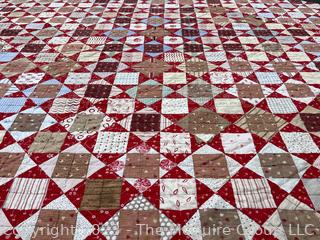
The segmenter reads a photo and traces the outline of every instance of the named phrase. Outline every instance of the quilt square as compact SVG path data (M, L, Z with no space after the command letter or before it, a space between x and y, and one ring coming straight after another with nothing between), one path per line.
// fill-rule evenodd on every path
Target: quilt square
M72 230L76 225L77 216L77 212L73 210L56 210L42 209L40 212L35 228L32 235L33 239L40 240L44 240L50 238L55 238L59 237L59 239L67 240L71 240L75 237L71 234Z
M320 234L319 230L320 226L319 216L316 212L305 210L295 210L279 209L278 211L281 221L284 230L289 240L292 240L300 238L299 234L304 233L306 229L309 234L308 239L315 239L319 238Z
M98 62L97 66L96 64L95 72L116 72L119 64L118 62Z
M90 51L86 52L81 52L77 60L77 61L82 62L96 62L98 61L100 56L100 52L96 51Z
M31 53L36 53L41 51L45 46L45 44L29 44L25 45L23 49L20 51L24 52Z
M191 145L190 134L188 133L177 133L161 132L160 135L160 151L163 153L172 153L176 154L181 153L190 153L191 151Z
M301 113L300 116L302 120L303 121L305 126L309 132L318 132L320 131L320 127L319 123L320 119L320 112L319 114L315 114Z
M78 110L80 102L80 99L74 98L57 98L54 100L49 112L53 114L74 113L76 113Z
M190 84L192 85L188 85L188 96L192 98L209 98L213 96L213 91L211 85L207 84Z
M20 113L16 118L10 128L11 131L20 131L24 132L33 131L38 131L40 128L44 120L46 115L44 114L34 114Z
M203 46L200 44L184 44L184 51L187 52L203 52Z
M244 113L242 107L241 102L239 99L233 98L229 99L215 98L214 101L217 112L217 113L230 114L240 114Z
M269 178L299 178L298 171L292 158L290 154L281 153L275 154L270 154L266 153L264 154L259 154L259 156L262 168L266 177Z
M195 179L160 179L160 209L169 210L184 210L193 209L197 208L196 191L196 184Z
M221 136L222 144L226 153L237 154L244 154L255 153L256 151L252 136L248 133L237 133L239 134L233 133L222 133Z
M117 85L137 85L139 81L139 73L135 72L136 73L126 72L120 72L122 73L117 73L115 79L114 84Z
M282 46L281 44L275 43L266 43L264 44L263 45L263 49L267 52L281 52L283 51Z
M222 154L195 154L193 157L193 163L194 167L195 175L198 178L228 178L229 174L227 162L224 155Z
M261 86L257 84L236 84L238 92L240 98L263 98L264 96L263 92L262 91Z
M223 46L226 52L233 51L243 51L243 48L241 44L224 44Z
M70 129L70 132L81 131L86 131L90 132L92 131L96 131L99 129L100 125L101 124L104 117L104 115L102 114L90 114L92 115L84 114L78 114L75 119Z
M202 229L202 234L204 235L203 240L207 240L224 239L226 240L241 239L241 234L243 231L241 224L240 218L236 210L232 209L200 209L200 218ZM216 230L217 228L224 228L232 230L226 234L221 231L213 232L210 234L204 234L210 230L207 230L213 227L211 226L215 226Z
M188 113L188 99L186 98L163 98L162 101L162 113L165 114L181 114Z
M166 52L168 53L164 53L164 58L165 62L184 62L185 58L184 60L184 54L179 52Z
M257 77L260 84L281 84L282 82L282 81L279 76L276 72L257 72L255 73Z
M112 87L113 86L108 85L94 84L96 85L91 84L93 85L88 85L84 95L85 97L96 98L108 98L110 94Z
M268 106L272 113L279 114L286 114L295 113L298 111L296 107L290 98L267 98L266 101L267 99Z
M230 68L232 72L247 72L252 71L252 68L249 62L245 61L229 61Z
M160 131L160 124L161 118L160 114L140 114L134 113L136 114L133 114L131 122L131 131L145 132L152 131Z
M287 148L290 153L319 153L320 151L316 144L315 143L309 133L301 132L281 132L281 136Z
M266 179L232 179L231 181L233 189L237 207L240 208L264 209L272 208L276 207L271 191L270 187Z
M35 62L40 63L40 62L43 63L50 63L55 61L59 54L57 53L45 53L39 52L41 53L38 53L36 58L35 61Z
M273 135L277 133L282 128L286 125L286 121L283 119L263 110L259 108L254 108L253 110L249 112L243 117L236 122L236 125L246 130L256 134L266 140L270 139Z
M61 85L55 84L40 84L42 85L37 85L37 86L33 92L30 96L32 98L53 98L58 94L60 89L61 89Z
M122 230L119 234L119 239L128 239L137 240L141 239L156 240L161 240L161 234L152 234L152 232L147 232L147 228L146 230L144 226L148 226L152 229L160 229L160 215L159 211L155 210L146 210L142 211L130 210L121 210L119 220L119 226Z
M16 178L13 183L11 187L4 203L3 208L8 209L27 210L36 209L40 209L42 205L44 199L49 185L49 179L23 178Z
M67 135L67 133L57 132L39 132L36 136L32 144L29 149L30 154L31 153L55 153L59 152L64 142Z
M26 101L26 99L24 98L1 98L0 101L0 113L16 113L20 111L24 105Z
M121 61L124 62L135 62L133 63L141 62L143 58L143 53L139 52L123 52L122 55Z
M207 61L214 62L225 61L227 60L226 53L223 51L216 51L214 52L205 52L205 54Z
M87 171L89 164L90 158L90 154L86 154L66 153L60 153L52 176L56 178L85 178L87 173Z
M92 151L95 153L124 153L126 152L129 138L129 133L127 132L99 132L95 146L94 150Z
M303 84L293 84L287 83L285 84L288 92L291 97L296 98L300 98L313 97L314 95L310 88L307 85Z
M268 62L269 60L269 59L266 53L264 52L253 51L251 52L247 52L246 54L248 58L249 61L252 62L258 62L256 63L263 62Z
M225 129L230 123L224 118L217 113L209 110L205 108L199 108L194 111L193 112L188 114L188 115L177 122L178 125L185 129L189 132L195 134L215 134L219 133Z
M218 71L210 73L210 79L212 84L230 84L234 83L234 81L233 76L231 72L216 72Z
M199 34L199 30L197 29L182 29L182 35L185 36L198 36ZM180 12L193 12L193 9L191 8L185 8L180 10L182 11Z
M185 84L187 80L186 79L186 73L180 72L166 72L164 73L163 74L163 83L166 84Z
M131 178L158 178L159 176L159 171L160 155L158 154L147 154L133 153L129 153L131 154L127 154L126 167L125 165L124 173L124 177Z
M91 210L112 209L116 209L120 207L120 200L122 188L122 179L88 179L85 184L85 191L81 203L80 210Z
M80 73L70 72L67 77L65 81L65 84L87 84L89 82L91 75L90 73ZM87 87L88 88L90 85L87 86Z
M26 58L21 58L9 62L7 63L3 66L0 67L2 67L1 71L4 76L9 77L16 76L14 75L19 75L26 72L33 70L35 67L35 65Z
M57 78L65 75L72 71L74 71L80 68L80 65L76 62L68 58L64 58L62 59L58 59L57 61L46 64L42 66L41 65L41 69L49 74L54 78Z
M162 86L160 85L140 85L139 87L138 85L137 98L161 98L162 96Z
M92 30L88 29L78 29L74 32L73 36L76 37L83 37L90 36L92 32Z
M195 76L201 76L205 73L208 72L208 66L207 62L201 60L197 58L193 58L186 62L186 69L187 73L191 74Z
M145 52L158 53L162 52L163 50L163 45L161 44L145 44L144 48Z
M273 64L274 68L277 73L287 74L296 73L298 71L295 66L291 61L285 61L281 62L274 62Z
M3 152L5 153L0 153L0 177L14 177L18 170L21 164L25 154L23 153L7 153Z
M135 100L133 99L128 99L122 98L120 99L108 99L107 112L107 113L116 114L129 114L134 112L135 106Z
M113 52L117 52L115 51L119 52L122 51L123 47L123 44L106 44L103 49L103 51Z

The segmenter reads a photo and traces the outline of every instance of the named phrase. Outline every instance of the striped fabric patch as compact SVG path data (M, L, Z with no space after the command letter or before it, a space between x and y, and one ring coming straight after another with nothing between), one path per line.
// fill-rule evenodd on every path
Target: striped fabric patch
M269 186L267 180L263 179L233 179L232 182L233 188L235 192L235 198L237 207L242 208L253 208L257 209L268 208L272 208L276 207L276 206L272 197L271 191Z
M22 178L18 178L14 180L7 198L4 204L4 208L9 209L17 209L22 210L35 209L39 209L41 206L45 197L49 183L49 179L40 179Z

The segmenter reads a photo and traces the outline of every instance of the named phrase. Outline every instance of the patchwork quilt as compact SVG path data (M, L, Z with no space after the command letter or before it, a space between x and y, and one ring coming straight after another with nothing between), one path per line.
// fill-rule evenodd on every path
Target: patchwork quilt
M123 240L217 240L221 239L244 240L320 240L320 3L295 0L38 0L1 0L0 8L0 239Z

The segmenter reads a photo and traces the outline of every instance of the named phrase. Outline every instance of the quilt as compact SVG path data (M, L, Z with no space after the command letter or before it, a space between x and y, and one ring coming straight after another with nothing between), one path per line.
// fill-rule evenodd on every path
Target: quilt
M0 5L0 239L123 240L320 240L320 4L315 1L287 0L1 0Z

